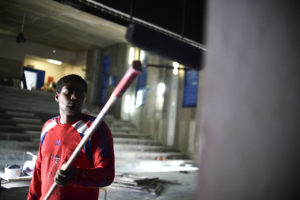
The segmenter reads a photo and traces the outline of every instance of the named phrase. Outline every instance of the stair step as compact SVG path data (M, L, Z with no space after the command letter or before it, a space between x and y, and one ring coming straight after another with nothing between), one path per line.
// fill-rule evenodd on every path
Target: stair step
M41 129L39 130L26 130L23 132L29 135L39 135L40 137L41 133Z
M30 136L32 142L33 141L39 141L41 136L41 129L39 130L28 130L24 131L24 133Z
M31 140L32 142L37 143L39 144L40 142L40 137L36 137L35 139L34 136Z
M130 145L124 144L115 144L114 147L115 151L131 151L148 152L175 152L175 150L170 148L159 145L136 145L128 144Z
M23 129L21 127L17 127L16 125L7 124L7 125L0 124L0 132L5 132L3 131L8 132L22 132Z
M140 145L138 144L145 145L153 145L157 144L157 142L148 137L149 138L128 138L114 137L114 144L121 144L136 145Z
M16 125L16 122L8 118L1 118L0 116L0 124L3 125Z
M39 141L6 141L0 141L0 145L2 150L1 151L33 151L31 150L37 151L39 147Z
M121 127L117 126L119 127L114 126L110 126L111 131L118 131L129 132L133 131L134 132L138 132L138 130L134 127L125 127L119 126Z
M110 127L114 127L118 128L123 127L134 128L136 129L135 125L131 124L132 123L125 121L127 122L121 121L113 121L109 123Z
M30 136L23 133L19 134L21 133L5 132L0 132L0 140L9 140L24 141L30 141L31 137Z
M10 100L0 100L0 110L4 110L19 111L31 113L50 113L48 114L56 115L58 112L58 107L57 103L53 100L51 102L49 101L37 101L36 99L32 99L35 97L30 97L30 99L28 102L23 100L25 99L22 97L21 96L18 100L14 101ZM19 100L20 99L22 99L22 101Z
M191 171L198 170L198 168L195 164L193 160L162 160L164 161L158 160L154 160L134 159L130 160L126 159L118 159L115 164L117 172L126 173L148 172L160 172L181 171Z
M12 117L11 119L16 122L30 123L37 124L42 124L41 119L35 118L28 118L16 117Z
M21 97L15 100L7 99L4 101L2 100L0 101L1 105L2 108L6 108L6 107L14 109L15 108L17 108L19 110L28 110L27 107L36 108L44 108L44 109L48 107L53 108L58 108L57 104L52 100L50 101L42 101L34 100L34 101L31 99L25 100L25 99ZM22 101L18 100L21 99L22 99ZM11 106L12 105L14 106Z
M5 112L9 115L14 116L31 117L34 117L34 113L27 112L17 111L9 111Z
M163 160L182 159L187 159L189 158L185 155L179 152L149 152L133 151L129 151L123 150L125 151L121 151L116 154L115 155L117 159L125 159L123 158L130 159L142 159L159 160Z
M148 135L132 134L129 134L117 132L118 133L112 132L113 137L116 138L150 138L150 136Z
M32 124L18 123L17 126L27 130L36 130L37 131L42 129L42 124Z
M9 115L5 113L5 110L4 112L0 112L0 119L9 119L12 117L10 116Z

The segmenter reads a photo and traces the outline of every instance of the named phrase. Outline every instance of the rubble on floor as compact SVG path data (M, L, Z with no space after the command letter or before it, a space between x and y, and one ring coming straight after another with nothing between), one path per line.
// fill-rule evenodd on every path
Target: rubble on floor
M164 188L164 184L179 184L178 182L174 181L163 180L156 177L157 178L148 178L144 176L137 175L124 173L117 173L115 177L113 184L109 187L119 189L124 189L142 193L147 193L155 196L159 196L163 190Z

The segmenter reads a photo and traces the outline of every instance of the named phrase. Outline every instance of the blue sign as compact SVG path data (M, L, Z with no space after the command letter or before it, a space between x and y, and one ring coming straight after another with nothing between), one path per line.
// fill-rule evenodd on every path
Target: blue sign
M193 70L188 70L186 71L185 72L184 84L183 103L183 107L196 107L197 105L198 87L199 75L199 71Z

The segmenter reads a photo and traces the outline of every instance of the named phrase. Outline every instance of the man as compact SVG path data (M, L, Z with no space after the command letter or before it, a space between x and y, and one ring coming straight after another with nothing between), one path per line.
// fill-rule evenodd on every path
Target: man
M73 163L71 169L65 171L59 170L63 164L65 164L81 140L84 135L84 131L93 124L94 117L80 113L85 100L87 89L87 84L80 76L72 74L65 76L58 81L55 98L58 103L60 115L47 121L44 125L42 130L39 151L27 200L43 199L47 193L54 181L59 185L56 188L49 199L58 200L62 199L67 200L79 200L85 199L94 200L98 200L99 187L107 186L111 184L114 178L114 155L112 135L107 125L103 122L99 127L79 154L77 158Z

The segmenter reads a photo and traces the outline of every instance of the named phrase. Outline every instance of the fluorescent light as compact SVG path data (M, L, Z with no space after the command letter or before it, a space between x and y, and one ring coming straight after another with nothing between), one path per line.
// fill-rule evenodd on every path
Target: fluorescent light
M178 73L178 69L179 65L177 62L173 62L173 68L174 66L173 73L175 75L179 74Z
M157 86L157 95L159 96L163 96L163 95L165 91L166 87L164 83L159 83Z
M166 85L164 83L160 83L157 85L157 89L156 104L156 109L158 110L162 110L164 102L164 94L166 89Z
M142 89L138 90L136 100L136 107L137 107L141 106L143 102L143 97L144 91L145 90Z
M131 65L134 59L134 49L132 46L129 51L128 65L129 63Z
M130 102L130 109L129 110L131 114L134 112L135 106L135 98L136 97L132 96Z
M50 63L58 65L61 65L63 63L60 61L55 60L51 59L46 60Z
M125 97L124 110L125 113L129 113L130 109L130 95L126 95Z
M145 53L142 49L140 52L140 60L142 63L145 57Z

